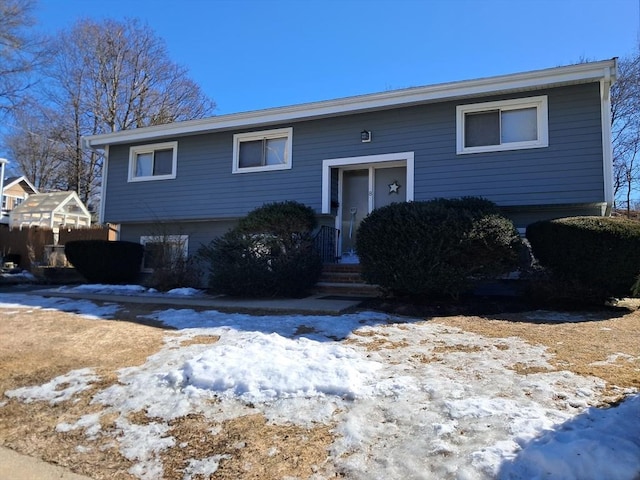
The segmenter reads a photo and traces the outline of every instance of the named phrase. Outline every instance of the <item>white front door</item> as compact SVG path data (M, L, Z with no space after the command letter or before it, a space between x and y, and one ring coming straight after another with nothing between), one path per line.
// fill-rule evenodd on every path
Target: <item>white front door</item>
M337 222L337 227L341 232L341 245L340 250L343 261L357 261L356 242L358 228L362 220L375 209L396 202L403 202L407 200L407 166L394 162L389 164L355 165L341 169L339 176L339 191L340 205Z

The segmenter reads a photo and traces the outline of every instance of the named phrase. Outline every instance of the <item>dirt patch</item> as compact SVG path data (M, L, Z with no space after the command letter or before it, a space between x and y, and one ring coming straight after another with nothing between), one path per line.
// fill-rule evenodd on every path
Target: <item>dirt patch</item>
M306 428L290 425L269 425L263 415L257 414L244 416L226 421L218 425L210 423L206 418L198 415L188 415L172 422L170 432L176 439L176 446L166 451L163 457L166 478L181 478L191 459L219 458L219 467L212 479L254 479L275 480L289 477L296 478L307 478L316 473L324 473L328 456L328 449L334 439L330 432L332 427L325 425L319 425L315 428Z
M640 388L640 312L636 311L621 315L617 312L611 319L612 311L590 312L583 315L584 321L578 321L582 315L575 311L565 318L573 321L537 323L540 319L551 318L551 314L545 318L545 312L530 312L512 313L507 316L501 314L492 317L460 316L443 317L432 320L438 323L459 328L463 330L494 338L518 337L532 344L545 345L552 356L550 363L560 370L568 370L581 375L590 375L602 378L612 386Z
M143 364L147 357L161 349L166 331L126 321L136 316L125 309L120 321L87 319L75 314L43 309L21 309L17 311L0 310L0 392L21 387L43 384L58 376L80 368L92 368L100 378L90 389L68 401L52 405L45 402L24 403L10 399L0 411L0 443L22 453L41 458L49 462L73 468L76 472L96 478L135 478L126 473L132 464L120 455L117 446L99 442L87 442L82 429L60 434L55 427L62 422L72 422L81 416L100 409L90 404L93 394L117 382L117 369Z
M22 309L18 312L0 310L0 391L23 386L42 384L71 370L83 368L100 368L101 373L112 372L122 367L139 365L143 363L149 355L159 350L162 345L166 330L153 328L128 321L90 320L75 314L43 309ZM126 319L131 313L124 310L118 319Z

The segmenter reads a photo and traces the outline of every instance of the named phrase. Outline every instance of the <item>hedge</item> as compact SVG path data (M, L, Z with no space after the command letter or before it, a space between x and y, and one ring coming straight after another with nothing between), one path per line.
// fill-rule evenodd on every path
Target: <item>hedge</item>
M279 203L267 204L254 210L241 220L236 227L199 250L199 255L209 267L209 287L214 291L234 296L255 297L300 297L316 284L321 272L322 265L320 257L313 249L312 233L316 225L315 213L311 208L296 202L289 201Z
M633 283L640 272L640 222L620 217L573 217L537 222L528 226L526 235L532 247L532 252L541 265L549 269L555 279L572 290L571 294L598 301L610 297L625 297L630 295Z
M363 220L357 233L356 248L362 267L362 275L368 282L379 285L385 293L398 296L427 297L457 296L471 288L474 279L505 273L517 268L518 256L521 244L518 234L511 221L500 215L497 206L488 200L476 197L466 197L455 199L438 199L422 202L396 203L376 210Z
M136 281L139 275L144 249L142 245L138 243L123 241L91 240L78 240L65 243L65 254L68 260L76 269L82 275L91 283L100 283L111 284L128 283Z

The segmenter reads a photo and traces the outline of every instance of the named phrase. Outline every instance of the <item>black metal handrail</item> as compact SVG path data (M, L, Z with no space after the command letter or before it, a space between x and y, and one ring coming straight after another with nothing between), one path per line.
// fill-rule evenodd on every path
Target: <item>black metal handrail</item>
M334 227L326 226L321 226L314 236L313 238L314 246L314 250L319 254L322 259L323 263L337 263L337 248L340 231Z

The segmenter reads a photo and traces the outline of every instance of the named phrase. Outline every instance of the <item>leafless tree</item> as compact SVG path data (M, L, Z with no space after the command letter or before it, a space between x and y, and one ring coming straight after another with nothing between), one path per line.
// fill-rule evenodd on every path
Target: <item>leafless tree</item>
M618 64L618 78L611 91L612 118L613 163L614 175L614 192L617 208L626 208L629 215L632 205L632 201L640 180L640 169L638 165L638 156L640 145L640 50L633 56L621 59Z
M14 124L4 136L4 143L15 163L14 168L19 170L23 174L41 191L48 191L64 189L63 167L64 165L66 145L59 141L60 136L52 127L53 112L49 112L37 105L31 105L27 103L24 108L19 108L13 112Z
M81 143L82 136L90 135L198 118L213 114L215 105L189 77L187 70L170 60L165 44L147 25L136 20L108 21L81 20L72 28L51 39L56 55L46 70L46 87L43 99L57 114L51 125L53 138L66 146L66 188L77 191L83 202L91 203L100 187L102 158L98 152L83 150Z
M48 52L44 47L45 43L35 34L32 28L34 21L32 14L35 0L0 0L0 114L5 114L18 107L25 98L26 94L35 81L32 75L45 60Z

